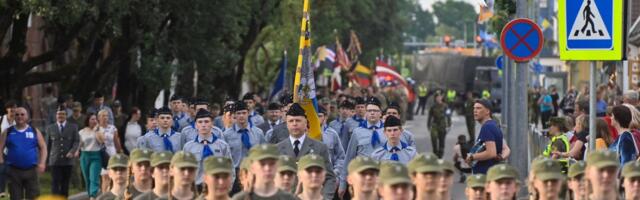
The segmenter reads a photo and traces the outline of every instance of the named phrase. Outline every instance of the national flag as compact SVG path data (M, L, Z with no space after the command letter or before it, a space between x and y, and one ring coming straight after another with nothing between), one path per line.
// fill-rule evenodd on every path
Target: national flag
M342 47L337 37L336 39L336 61L335 65L338 67L341 67L342 69L349 70L349 69L351 66L351 62L348 56Z
M415 99L415 95L411 87L407 82L404 77L402 77L396 70L392 70L396 68L392 66L391 66L380 60L377 60L376 63L377 64L376 69L376 77L379 81L381 79L387 81L392 81L400 83L402 85L405 92L408 96L409 102L413 102Z
M372 71L370 68L359 63L357 63L353 71L352 82L353 82L362 87L367 87L371 85L371 81Z
M280 70L277 78L273 85L273 88L270 97L271 100L275 97L279 97L285 90L286 83L287 59L287 53L285 50L280 64Z
M480 6L480 11L478 15L478 20L477 20L479 24L485 23L487 21L494 15L493 11L488 7L484 6Z
M299 52L294 83L294 102L299 103L304 108L309 124L308 137L318 140L322 140L322 135L320 129L320 124L316 110L317 106L316 91L313 71L311 63L311 48L310 27L310 23L309 0L304 0L303 7L303 16L301 22L301 33L299 42Z

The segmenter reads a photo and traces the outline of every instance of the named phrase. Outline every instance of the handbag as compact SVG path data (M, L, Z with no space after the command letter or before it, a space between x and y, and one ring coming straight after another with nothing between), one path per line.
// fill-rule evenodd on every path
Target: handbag
M101 166L102 168L106 168L108 164L108 161L110 157L108 153L107 154L106 146L103 146L100 150L101 162Z

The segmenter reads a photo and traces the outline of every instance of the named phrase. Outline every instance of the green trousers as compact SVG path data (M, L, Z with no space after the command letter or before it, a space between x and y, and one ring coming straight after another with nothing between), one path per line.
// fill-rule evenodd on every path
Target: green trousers
M98 193L100 189L100 183L101 177L100 175L102 167L101 166L101 156L100 151L82 151L80 158L80 165L86 187L87 193L89 197L97 197Z

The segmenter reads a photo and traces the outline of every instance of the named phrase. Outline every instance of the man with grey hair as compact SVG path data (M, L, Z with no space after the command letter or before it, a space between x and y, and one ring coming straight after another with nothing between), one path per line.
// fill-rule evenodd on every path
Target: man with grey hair
M623 103L627 103L634 106L634 107L638 107L639 97L639 93L636 91L632 90L628 90L624 92L623 97Z

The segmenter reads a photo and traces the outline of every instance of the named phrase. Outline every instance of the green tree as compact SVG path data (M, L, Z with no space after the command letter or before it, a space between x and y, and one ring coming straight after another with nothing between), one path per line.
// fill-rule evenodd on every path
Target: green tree
M426 10L422 9L420 5L414 4L412 11L410 14L410 23L407 29L407 36L411 37L415 37L417 41L422 41L426 40L428 36L435 34L435 24L433 14Z
M436 17L439 25L445 25L454 29L459 30L455 33L450 33L458 38L462 38L463 34L464 36L465 24L467 27L467 41L473 41L474 34L471 34L473 29L473 24L476 23L478 14L476 12L472 4L462 1L447 0L445 1L439 1L433 4L432 6L434 14Z

